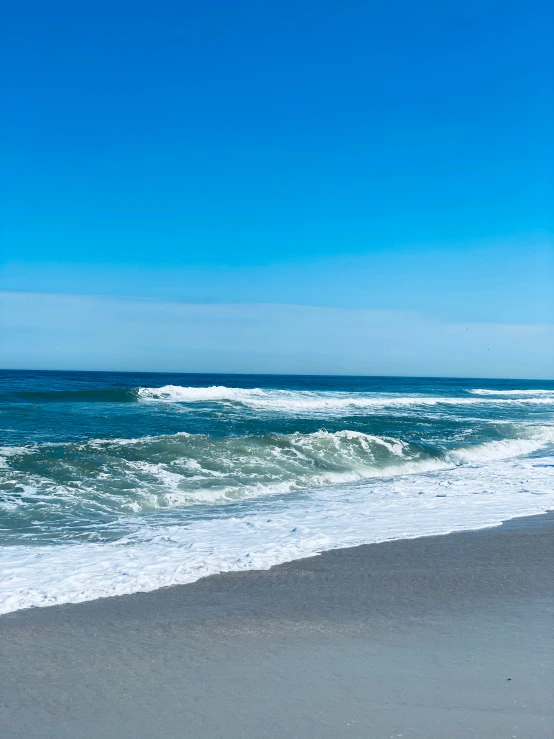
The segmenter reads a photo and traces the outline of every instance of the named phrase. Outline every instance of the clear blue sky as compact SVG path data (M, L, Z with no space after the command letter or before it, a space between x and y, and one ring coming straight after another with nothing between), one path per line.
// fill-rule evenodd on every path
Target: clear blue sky
M24 292L38 319L44 294L81 296L93 320L112 304L105 296L153 305L151 323L163 330L158 304L293 305L347 311L408 311L431 324L520 325L534 331L554 324L554 116L551 0L454 2L222 2L18 2L5 8L1 33L4 112L0 122L2 153L2 269L0 287L12 296ZM96 347L95 362L71 351L71 339L53 323L58 345L23 354L6 307L4 366L114 367L114 348L125 328L109 330ZM129 345L125 369L188 369L178 337L156 367L145 346ZM516 342L514 356L501 354L480 364L480 373L512 376L534 370L516 365L522 349ZM194 369L230 370L220 339L195 357ZM263 362L245 339L241 371L272 370L269 336ZM375 371L377 358L351 355L341 358L340 371ZM379 344L380 358L394 374L408 373L416 360L397 359ZM436 374L445 345L428 346L420 373ZM330 359L296 363L291 353L288 371L333 370ZM538 340L535 375L554 375ZM195 329L202 334L202 320L187 312L186 334ZM338 338L322 331L321 341L331 355ZM449 374L473 373L463 362Z

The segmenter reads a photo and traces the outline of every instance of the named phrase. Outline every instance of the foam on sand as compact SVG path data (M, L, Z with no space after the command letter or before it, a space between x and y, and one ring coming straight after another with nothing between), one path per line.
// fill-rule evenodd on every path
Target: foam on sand
M353 485L328 487L298 495L284 504L266 500L250 508L248 514L237 510L229 516L193 521L187 524L150 527L145 519L138 530L113 542L44 546L22 546L6 548L3 554L0 589L0 613L31 607L90 600L101 597L153 590L165 586L192 582L210 574L235 570L266 569L276 564L316 554L326 550L394 539L409 538L496 525L510 518L541 513L554 508L554 457L510 459L419 474L368 480Z

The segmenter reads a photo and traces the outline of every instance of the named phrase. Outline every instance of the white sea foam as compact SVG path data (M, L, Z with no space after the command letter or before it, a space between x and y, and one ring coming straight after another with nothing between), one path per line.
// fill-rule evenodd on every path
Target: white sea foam
M137 531L115 542L46 546L16 546L3 549L0 567L0 614L23 608L91 600L96 598L152 590L165 586L192 582L210 574L235 570L266 569L276 564L316 554L325 550L393 539L408 538L492 526L514 517L541 513L554 507L554 457L511 459L414 475L371 480L358 484L325 488L289 499L286 506L269 501L253 506L247 514L196 521L183 525L150 527L147 519L137 519Z
M554 427L536 427L530 438L506 439L493 440L479 444L462 447L447 453L446 458L457 464L465 464L480 463L513 458L534 453L554 441Z
M145 401L167 402L188 404L216 402L233 404L237 403L255 409L284 413L325 413L359 411L364 409L409 408L444 406L515 405L554 405L554 393L544 392L529 397L467 397L435 396L412 394L407 395L354 392L327 392L251 389L216 386L204 388L168 385L158 388L142 387L138 389L138 397ZM479 396L489 395L487 393L474 392Z
M0 469L4 469L8 467L8 461L10 457L18 456L30 453L31 451L30 447L14 446L5 446L0 448Z
M554 389L526 389L520 390L516 389L506 390L480 389L470 389L469 392L476 395L495 396L554 396Z

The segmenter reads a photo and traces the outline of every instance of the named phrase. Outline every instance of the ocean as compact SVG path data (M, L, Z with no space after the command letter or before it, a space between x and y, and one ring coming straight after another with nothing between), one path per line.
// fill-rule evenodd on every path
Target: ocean
M203 576L231 570L261 569L335 548L491 526L514 517L540 513L554 508L554 381L534 381L419 378L161 374L146 373L0 371L0 614L23 608L83 601L195 581Z

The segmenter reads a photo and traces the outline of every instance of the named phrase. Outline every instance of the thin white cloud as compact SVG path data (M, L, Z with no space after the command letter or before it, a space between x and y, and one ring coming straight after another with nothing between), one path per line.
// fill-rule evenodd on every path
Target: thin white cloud
M203 372L238 372L427 375L554 378L554 324L447 323L413 312L270 304L197 304L86 295L4 292L0 294L1 354L3 367L62 369L95 369Z

